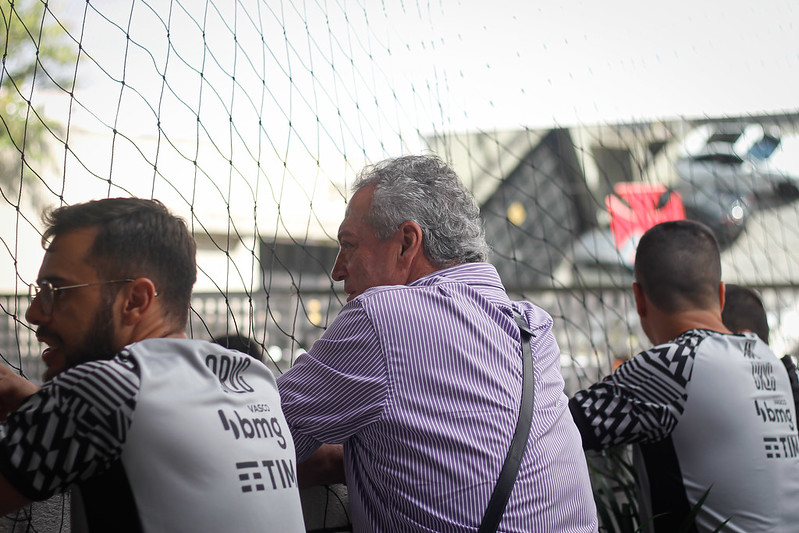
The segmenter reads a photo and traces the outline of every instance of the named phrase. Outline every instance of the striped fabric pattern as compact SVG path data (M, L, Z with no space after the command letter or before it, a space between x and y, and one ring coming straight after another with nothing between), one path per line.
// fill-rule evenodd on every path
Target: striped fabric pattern
M686 388L690 380L697 347L710 332L704 330L692 330L677 338L674 342L656 346L639 354L604 379L588 389L577 392L572 400L572 408L577 412L576 416L585 419L585 424L592 426L593 435L584 436L587 449L601 449L622 444L659 441L671 434L685 408L687 397Z
M521 396L521 337L511 311L514 307L526 317L535 335L531 343L535 366L535 406L530 441L499 531L540 531L579 532L596 530L596 515L579 434L568 411L559 364L559 350L551 331L552 317L528 302L511 303L493 266L481 263L457 266L434 273L406 286L372 288L346 305L324 336L278 380L284 412L291 428L300 461L311 454L320 443L343 443L353 523L357 531L476 531L513 435Z
M133 361L118 357L112 361L95 361L79 365L48 382L9 416L3 427L5 433L0 443L6 450L0 454L0 469L18 490L30 499L39 500L63 491L75 482L86 480L105 470L119 457L130 426L140 384L138 369Z
M576 394L569 404L587 449L595 449L635 442L633 454L640 494L638 504L644 531L671 532L680 530L699 502L703 503L695 515L697 531L706 532L721 530L740 533L797 531L799 520L799 440L789 378L781 362L754 333L731 334L695 329L684 332L673 340L640 353L602 381Z

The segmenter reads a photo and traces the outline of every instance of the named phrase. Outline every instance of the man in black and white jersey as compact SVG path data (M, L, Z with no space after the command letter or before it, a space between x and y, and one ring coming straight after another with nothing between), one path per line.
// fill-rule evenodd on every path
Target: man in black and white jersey
M770 329L766 312L760 296L757 291L749 287L732 284L726 284L725 303L722 313L722 319L725 325L732 331L736 333L743 333L750 332L754 333L767 344L769 343ZM785 355L780 359L788 373L793 395L795 410L799 414L799 374L793 356Z
M635 263L634 298L643 329L654 346L621 365L613 374L571 398L570 407L587 449L599 449L635 442L634 453L641 491L641 519L647 530L661 532L681 531L691 512L706 494L691 531L713 531L726 521L723 531L754 533L796 531L799 515L799 437L788 375L780 361L754 333L732 334L722 321L721 312L725 299L718 245L711 231L701 224L685 220L662 223L649 230L639 242Z
M219 532L304 531L296 474L295 449L282 411L274 377L266 367L245 354L204 341L185 338L192 287L196 279L195 244L184 223L155 200L118 197L58 208L45 214L45 253L26 316L40 341L48 345L42 356L48 369L41 389L0 365L0 475L0 515L72 487L73 531Z

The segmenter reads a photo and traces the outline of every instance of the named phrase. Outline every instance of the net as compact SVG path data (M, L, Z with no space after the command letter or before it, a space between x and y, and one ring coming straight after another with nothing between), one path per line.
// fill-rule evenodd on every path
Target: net
M553 315L568 394L593 382L648 345L638 323L629 287L636 240L654 221L683 216L708 223L722 243L724 280L758 288L768 311L775 353L790 353L796 349L799 218L799 110L791 92L799 61L795 10L788 2L739 6L710 2L689 7L678 2L661 13L620 2L591 6L575 2L522 6L515 2L391 2L142 0L58 3L22 0L1 3L0 145L0 351L5 363L35 381L41 376L40 346L25 318L28 284L34 281L42 255L39 215L43 208L111 196L156 197L187 220L198 245L199 278L192 304L190 336L211 340L235 334L255 343L275 372L284 372L333 320L346 299L329 274L337 253L336 234L356 172L368 163L406 153L435 152L451 164L480 202L493 261L513 297L531 300ZM63 528L64 524L36 526L34 509L12 527ZM682 39L667 29L679 25ZM325 518L319 528L335 527Z

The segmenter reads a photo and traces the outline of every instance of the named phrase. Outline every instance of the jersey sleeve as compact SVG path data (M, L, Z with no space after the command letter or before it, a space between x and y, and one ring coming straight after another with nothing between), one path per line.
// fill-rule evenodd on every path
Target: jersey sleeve
M79 365L59 375L30 397L0 425L0 471L19 492L31 500L42 500L65 490L74 483L85 480L108 469L120 455L132 418L140 385L139 371L134 361L117 357L112 361L95 361Z
M570 410L582 436L584 448L597 450L622 444L660 441L672 432L684 410L688 386L696 352L697 338L685 334L673 342L657 346L641 353L623 364L613 373L589 388L578 392L570 401Z
M316 341L309 352L301 355L290 370L277 379L283 410L294 438L298 461L305 460L321 443L339 444L362 428L380 419L386 406L388 390L387 366L376 331L360 301L353 301L344 308L320 340Z

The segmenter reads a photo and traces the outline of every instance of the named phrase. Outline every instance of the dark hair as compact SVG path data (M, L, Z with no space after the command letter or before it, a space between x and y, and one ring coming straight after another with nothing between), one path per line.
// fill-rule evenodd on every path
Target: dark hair
M263 361L263 349L259 343L245 336L238 334L227 334L217 338L213 338L213 342L229 349L238 351L249 355L259 361Z
M383 240L389 238L403 222L411 220L419 224L423 233L423 245L426 256L435 267L444 267L465 263L486 261L488 251L479 208L470 192L464 187L456 173L439 158L431 155L394 157L364 168L360 173L354 185L354 192L369 186L375 186L367 222L375 229L377 238Z
M637 249L634 269L635 279L651 302L662 311L670 313L694 309L712 309L719 306L718 289L721 278L721 270L719 245L711 230L703 224L687 220L678 220L661 223L651 228L642 236Z
M46 227L42 237L42 243L45 248L54 237L71 230L96 227L98 232L87 258L100 276L106 279L116 279L146 277L153 281L167 317L182 327L187 325L192 289L196 279L196 245L183 220L171 214L163 204L156 200L133 198L109 198L61 207L45 212L43 219ZM118 291L120 287L108 285L103 288L108 291Z
M764 342L768 343L770 332L766 312L759 294L752 288L731 284L726 284L725 304L721 314L724 325L732 331L737 333L747 330L756 333Z

